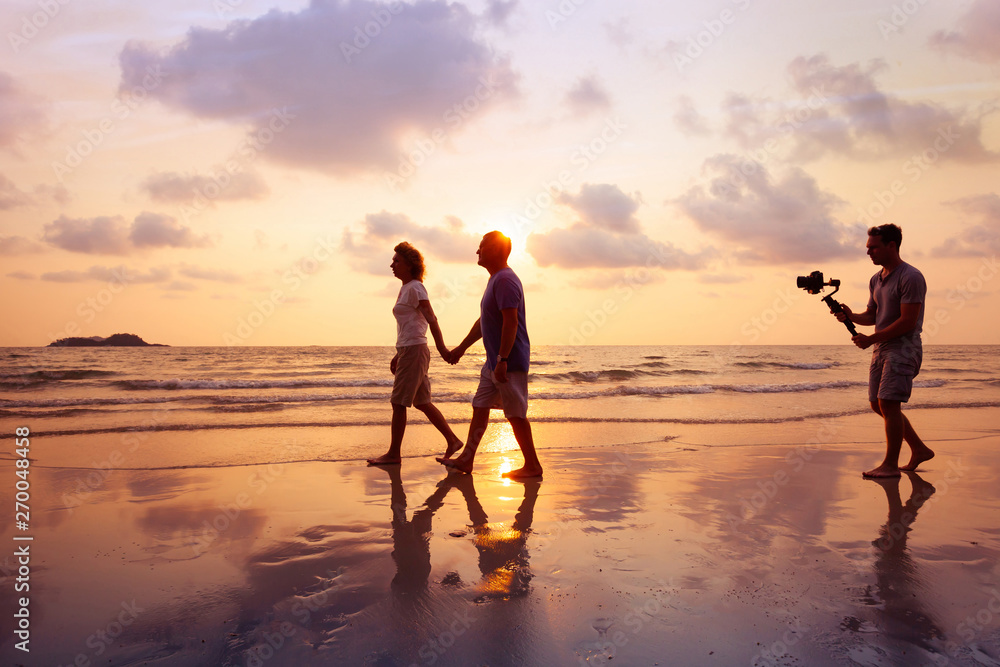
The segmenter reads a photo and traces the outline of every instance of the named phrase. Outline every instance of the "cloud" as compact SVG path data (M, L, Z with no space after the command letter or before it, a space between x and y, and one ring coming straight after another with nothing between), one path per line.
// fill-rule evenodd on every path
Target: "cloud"
M209 207L214 207L216 201L261 200L266 197L270 191L267 185L258 173L252 170L245 170L232 174L226 172L227 181L222 185L211 176L194 174L185 175L174 172L164 172L151 175L140 184L140 188L148 194L152 201L165 204L191 204L198 198L205 201Z
M967 12L959 19L955 30L950 31L942 30L935 32L930 39L931 46L944 52L951 53L976 61L989 64L1000 62L1000 5L994 0L975 0Z
M284 109L289 121L262 150L262 156L287 164L338 174L395 167L406 140L414 134L461 127L473 102L478 113L500 100L516 94L516 74L482 37L483 21L461 4L430 0L388 5L370 0L335 2L313 0L308 7L294 13L274 9L256 19L235 21L218 30L192 27L186 38L164 52L137 41L127 44L120 55L123 91L139 83L151 66L170 74L149 94L168 106L202 118L219 119L250 128L250 138L267 131L274 109Z
M635 216L642 199L638 194L634 197L626 194L616 186L611 184L592 184L586 183L581 186L580 194L574 196L568 193L560 194L557 201L570 207L579 215L582 223L587 226L599 228L618 233L634 234L639 232L639 223Z
M730 274L718 274L700 273L697 278L698 282L705 284L735 284L748 281L750 279L746 276Z
M47 224L44 229L44 240L50 244L68 251L89 254L102 254L125 255L133 250L129 237L129 229L123 218L119 216L110 217L104 216L88 219L71 219L61 215L57 220Z
M461 220L453 216L446 217L443 227L427 227L418 225L403 213L391 213L384 210L378 213L366 215L363 224L364 231L357 235L348 229L344 229L341 248L352 257L352 266L374 275L383 275L389 272L388 266L392 256L392 248L401 241L409 241L426 256L431 255L445 262L475 263L475 253L481 239L480 235L467 233Z
M695 185L675 201L702 231L725 241L733 256L745 262L771 264L804 263L856 256L862 253L865 231L861 225L844 225L835 220L832 211L843 202L833 194L821 191L815 181L802 170L793 167L781 181L774 182L765 168L759 165L748 175L740 170L741 159L732 155L719 155L705 160L704 169L713 173L707 185Z
M695 107L692 99L687 96L682 96L677 99L677 107L673 118L676 125L685 135L704 136L710 134L710 129L706 119Z
M769 99L756 99L736 92L727 96L722 108L726 121L725 134L745 149L760 149L770 141L788 141L792 161L814 160L830 154L861 160L879 160L891 157L911 157L933 149L940 159L972 163L995 161L1000 155L987 149L982 142L982 116L967 110L951 110L928 102L909 102L880 90L875 77L887 68L881 60L863 66L857 63L839 67L832 65L824 54L808 58L798 57L789 64L788 72L793 90L801 100L793 103L779 103Z
M129 239L136 248L168 247L177 248L190 248L209 247L211 244L207 236L199 237L194 234L191 229L180 224L172 217L156 213L143 212L136 217L131 229Z
M965 229L961 234L946 241L940 246L933 249L931 255L939 257L983 257L987 255L1000 253L1000 196L993 193L963 198L949 203L966 215L982 218L982 224L974 225Z
M7 277L23 280L34 280L38 278L35 275L24 271L15 271L7 274L6 273Z
M0 173L0 211L9 210L25 206L34 206L47 201L62 205L67 204L70 198L68 191L63 185L39 185L34 187L32 195L22 190L12 181Z
M135 271L124 266L113 267L93 266L86 271L73 271L49 272L42 274L41 280L50 282L73 283L95 281L122 284L136 284L159 283L170 280L170 273L169 269L162 267L153 268L145 273Z
M9 210L34 203L32 197L19 189L12 181L2 174L0 174L0 210Z
M232 283L239 283L244 281L242 277L232 272L215 269L203 269L195 266L185 265L179 271L180 274L190 278L215 282Z
M661 268L670 270L677 269L695 270L703 267L707 258L702 255L691 255L676 248L671 244L658 242L642 234L614 234L601 229L576 227L567 229L557 229L545 234L531 234L527 240L527 250L541 267L552 265L563 268L620 268L644 266Z
M519 4L519 0L489 0L485 15L489 22L495 25L504 25Z
M44 247L34 241L21 236L6 236L0 238L0 256L15 256L39 253L44 251Z
M72 252L92 254L128 255L138 250L161 247L188 248L208 247L210 243L207 237L198 237L187 227L181 225L172 217L154 213L145 212L138 214L130 226L121 216L103 216L87 219L73 219L62 216L44 227L44 240L51 245Z
M608 290L614 288L624 288L633 289L666 282L666 276L661 273L654 273L643 268L635 269L629 268L625 270L607 270L593 269L586 272L573 280L571 284L572 288L595 290Z
M556 229L546 233L532 233L527 240L527 250L542 267L553 265L564 268L620 268L642 266L670 269L695 269L703 267L707 258L707 254L692 255L676 248L672 244L656 241L643 234L635 214L641 200L638 195L631 197L613 184L583 184L578 195L563 193L556 201L573 209L579 216L579 220L570 228Z
M627 17L622 17L616 22L607 21L603 24L608 40L622 51L635 42L635 37L630 24L630 19Z
M42 99L26 91L8 73L0 72L0 149L9 149L16 152L18 145L33 135L40 134L48 125L48 108Z
M612 104L609 94L594 76L580 78L566 95L566 102L575 115L581 116L596 112L606 111L611 108Z

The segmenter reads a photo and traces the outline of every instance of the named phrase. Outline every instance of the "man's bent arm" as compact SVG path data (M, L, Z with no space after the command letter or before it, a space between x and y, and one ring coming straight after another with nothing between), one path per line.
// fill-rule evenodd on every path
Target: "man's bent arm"
M876 309L871 307L860 313L853 313L848 307L849 319L855 324L863 326L872 326L875 324L876 314Z

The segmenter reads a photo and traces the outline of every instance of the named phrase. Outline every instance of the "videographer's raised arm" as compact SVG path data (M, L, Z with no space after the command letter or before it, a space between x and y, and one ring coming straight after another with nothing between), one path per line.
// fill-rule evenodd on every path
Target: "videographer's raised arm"
M848 320L858 325L865 326L871 326L875 324L875 311L874 307L870 307L865 311L861 313L855 313L845 304L841 304L842 312L836 313L831 308L831 312L835 315L839 322L843 322Z

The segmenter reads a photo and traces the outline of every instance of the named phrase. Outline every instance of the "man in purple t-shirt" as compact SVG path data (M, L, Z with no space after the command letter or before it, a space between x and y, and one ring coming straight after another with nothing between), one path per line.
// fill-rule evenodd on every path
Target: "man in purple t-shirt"
M436 459L448 467L468 473L472 472L476 451L487 427L491 408L502 408L524 457L524 467L503 474L510 479L523 479L541 476L543 471L535 451L530 424L527 418L527 387L530 358L530 342L527 334L523 288L517 276L506 263L511 251L511 240L497 230L484 235L477 251L479 264L491 274L481 302L481 314L462 343L451 351L449 361L456 364L469 347L481 338L485 346L487 359L481 370L479 386L473 400L473 415L465 448L456 458L444 457Z
M841 321L848 319L859 325L876 326L874 335L857 334L852 340L862 350L874 345L869 377L869 398L872 409L884 418L887 441L886 457L879 466L862 474L866 477L876 478L899 477L901 471L914 471L922 463L934 457L934 452L923 443L901 410L901 404L909 400L914 377L918 374L922 359L921 333L926 293L926 283L920 271L900 259L901 229L891 223L868 229L867 253L874 264L883 267L870 279L870 299L864 313L853 313L846 305L837 317ZM909 464L898 466L898 460L904 438L912 450Z

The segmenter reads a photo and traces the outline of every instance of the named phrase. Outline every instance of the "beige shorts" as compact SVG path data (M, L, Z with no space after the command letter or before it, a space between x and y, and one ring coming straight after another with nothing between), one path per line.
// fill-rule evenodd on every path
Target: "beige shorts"
M879 399L903 402L907 402L911 395L914 379L919 372L922 359L922 352L879 349L873 352L869 378L869 401L875 404Z
M391 397L391 403L407 407L414 405L423 405L431 402L431 388L428 373L430 358L428 344L397 347L397 364Z
M507 372L507 381L503 383L495 382L494 373L485 363L481 371L480 383L472 402L473 408L502 408L507 418L527 418L527 394L528 372Z

